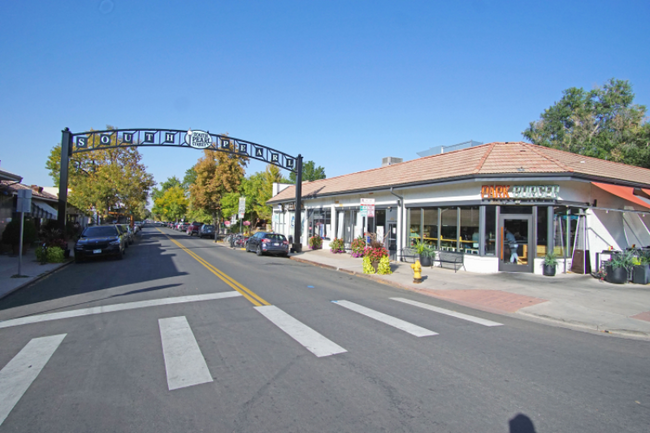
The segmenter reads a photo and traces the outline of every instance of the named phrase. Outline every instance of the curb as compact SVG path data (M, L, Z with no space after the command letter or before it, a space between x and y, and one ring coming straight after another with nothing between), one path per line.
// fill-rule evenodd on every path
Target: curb
M19 290L30 286L35 283L68 266L74 262L74 260L69 260L63 263L59 266L48 271L42 273L30 280L21 285L14 288L4 294L0 295L0 299L4 299L6 297Z

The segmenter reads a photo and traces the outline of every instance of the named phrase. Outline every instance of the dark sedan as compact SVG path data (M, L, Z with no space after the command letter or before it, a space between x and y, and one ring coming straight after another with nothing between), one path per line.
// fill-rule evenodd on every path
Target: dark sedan
M288 242L285 236L281 234L264 232L258 232L249 238L246 244L246 251L255 251L258 256L260 256L266 253L279 255L288 256L289 248Z
M214 225L205 224L200 227L198 234L200 238L207 237L214 237Z
M105 226L92 226L85 228L80 237L76 242L74 250L75 262L80 262L86 258L94 257L112 256L122 260L126 246L126 237L116 225L107 225Z

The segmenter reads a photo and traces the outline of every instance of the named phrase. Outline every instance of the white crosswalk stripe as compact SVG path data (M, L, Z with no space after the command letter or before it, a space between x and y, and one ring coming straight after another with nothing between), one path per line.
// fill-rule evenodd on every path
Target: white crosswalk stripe
M187 320L184 316L169 318L159 319L159 325L169 391L210 382L213 380L204 358Z
M254 308L263 315L283 331L318 357L324 357L346 352L348 351L336 344L275 306L269 305Z
M438 335L437 333L397 318L385 314L351 302L343 300L339 300L337 301L331 301L335 304L356 312L406 332L417 337L421 337Z
M487 327L502 326L502 324L500 323L488 320L450 310L445 309L416 301L409 300L404 298L390 298L390 299L407 304L415 306L449 316L479 324Z
M33 338L0 372L0 426L42 370L53 354L59 346L67 334L62 334L47 337Z

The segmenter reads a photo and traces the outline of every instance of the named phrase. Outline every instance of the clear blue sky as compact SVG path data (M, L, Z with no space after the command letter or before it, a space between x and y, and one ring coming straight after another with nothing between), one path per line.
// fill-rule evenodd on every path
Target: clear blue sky
M416 153L433 146L454 144L472 139L481 142L522 140L521 132L570 87L592 88L613 77L631 81L638 104L650 105L650 1L352 1L244 1L179 1L95 0L7 1L0 2L0 168L23 176L26 184L52 185L44 165L50 151L60 140L63 127L79 132L112 126L210 130L248 140L317 162L329 177L378 167L385 155L414 160ZM195 149L141 149L149 171L159 183L174 175L181 178L202 154ZM261 163L250 164L248 174L265 169Z

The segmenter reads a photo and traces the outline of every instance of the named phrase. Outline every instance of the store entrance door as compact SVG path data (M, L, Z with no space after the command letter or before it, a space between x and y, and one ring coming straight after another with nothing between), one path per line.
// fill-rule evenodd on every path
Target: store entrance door
M533 243L533 230L532 215L518 214L502 214L499 218L499 271L514 272L533 272L533 253L535 249Z

